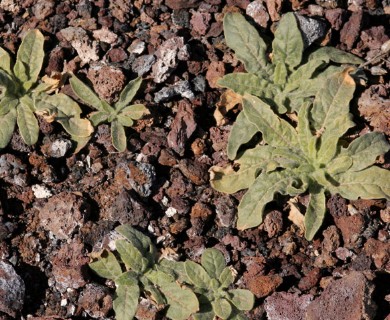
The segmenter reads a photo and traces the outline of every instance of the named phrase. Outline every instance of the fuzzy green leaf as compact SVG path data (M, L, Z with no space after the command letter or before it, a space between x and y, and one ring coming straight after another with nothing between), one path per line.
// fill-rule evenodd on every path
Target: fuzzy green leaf
M44 38L42 34L39 30L35 29L27 32L18 50L16 62L14 68L14 73L17 78L23 83L29 81L36 82L41 69L44 57L44 51L43 47L44 43Z
M263 140L267 143L275 147L292 147L298 145L297 135L294 128L287 122L276 115L268 105L258 98L250 95L244 95L243 104L244 111L247 117L257 128L263 135Z
M16 109L12 107L9 111L9 112L0 116L0 149L5 148L8 144L12 137L13 132L15 127L17 115Z
M125 263L126 267L140 273L145 271L148 267L148 260L142 256L142 255L132 244L125 240L118 240L114 243L116 243L116 248L120 255L122 261Z
M70 84L73 91L76 95L79 98L86 104L94 108L99 111L103 112L106 111L103 107L100 99L93 91L90 87L86 85L74 75L73 74L69 81Z
M156 250L152 242L149 237L145 235L141 232L127 224L123 225L121 225L114 229L123 236L136 248L141 252L144 257L148 254L155 254Z
M321 226L326 212L326 201L325 194L323 188L312 188L308 191L310 191L310 199L305 215L305 236L308 241L312 240L317 232Z
M169 306L166 315L169 318L175 320L184 320L188 319L191 315L199 310L199 303L197 298L195 294L190 290L184 287L179 287L181 286L174 282L173 283L167 284L162 287L161 290L164 294L167 300Z
M275 193L286 194L288 189L290 195L296 195L305 191L305 187L299 186L299 180L289 170L279 171L268 173L269 174L263 173L258 176L253 184L244 195L238 207L238 213L237 228L240 230L258 226L262 222L264 210L267 203L271 202L273 200ZM297 183L297 189L295 186Z
M309 60L322 60L328 63L331 61L342 64L360 64L364 62L365 61L356 56L333 47L331 47L325 46L327 47L323 47L319 48L309 55Z
M234 277L233 272L230 267L225 267L223 271L221 273L219 277L219 281L221 285L221 288L228 288L234 281Z
M236 120L231 130L229 137L227 148L227 154L230 159L235 159L240 146L250 141L253 137L258 131L257 127L251 122L249 120L246 114L242 110Z
M138 285L119 285L116 290L115 297L113 302L113 306L115 313L115 319L120 320L129 320L133 319L136 313L140 294L140 290Z
M355 200L359 198L366 199L379 199L381 198L390 199L390 171L374 166L372 166L357 172L349 170L336 176L336 180L339 184L330 191L333 193L338 193L343 197L350 200Z
M341 173L346 171L352 167L353 161L351 157L346 155L342 156L339 155L330 161L326 166L327 172L333 175Z
M4 49L0 47L0 69L4 70L6 73L11 74L12 74L11 65L12 67L12 60L8 52L4 50Z
M291 74L288 78L288 82L284 90L285 92L289 92L300 87L301 87L303 79L304 80L310 79L313 76L315 71L317 70L325 64L325 62L321 60L312 60L314 61L310 61L305 64L301 65L298 69L291 73Z
M214 311L216 315L222 319L228 319L232 312L232 307L230 303L225 299L224 298L221 298L217 299L211 303Z
M246 93L251 94L257 96L264 96L264 90L270 85L269 81L265 80L254 74L250 73L232 73L224 76L217 81L217 83L220 87L232 89L236 93L242 95Z
M248 311L252 309L254 305L255 299L253 294L249 290L241 289L236 289L232 290L229 290L229 294L231 294L231 301L235 307L239 310Z
M17 124L21 135L24 141L28 145L32 145L36 143L38 139L39 135L39 127L38 122L32 110L33 103L30 99L26 97L25 99L20 99L20 102L17 108Z
M140 87L142 83L142 79L143 78L139 77L129 82L126 86L122 91L119 98L118 102L114 105L116 110L121 110L125 107L128 106L131 101L132 101Z
M275 66L275 68L273 76L273 82L278 85L285 85L287 81L287 75L288 77L286 65L285 66L284 62L277 62ZM248 93L250 93L249 91Z
M266 55L267 46L254 27L239 13L226 13L223 22L224 29L224 33L227 45L234 50L238 59L243 62L247 71L255 74L262 75L268 66Z
M281 19L275 33L275 38L272 43L273 51L273 64L282 63L287 65L290 71L300 64L304 47L304 44L301 32L300 32L297 21L293 13L287 13Z
M122 274L122 271L119 263L114 255L110 252L105 252L106 255L101 257L100 259L96 261L89 264L89 267L97 274L101 277L109 279L114 280Z
M196 263L191 261L185 261L185 270L188 277L193 284L199 288L208 289L210 285L211 278L208 274L203 267Z
M93 112L89 115L89 119L93 126L95 127L104 122L106 122L109 116L109 115L107 112L103 111L96 111L98 112Z
M327 81L323 83L322 87L319 89L318 94L315 99L311 114L313 122L313 129L320 131L335 127L334 123L337 118L347 117L349 113L349 103L353 96L355 88L355 83L352 77L349 75L350 69L345 69L343 72L334 74L329 77Z
M71 136L72 141L73 141L75 146L74 153L76 154L85 147L91 138L91 136L85 137Z
M350 144L346 150L346 153L352 158L353 164L350 170L353 171L359 171L366 168L371 165L375 163L376 158L381 155L386 153L390 148L390 146L387 142L385 137L382 133L376 132L372 132L364 135L356 139Z
M18 104L19 104L19 100L9 96L6 96L0 100L0 116L4 115L10 112L10 110L15 109L15 111Z
M118 123L119 121L119 124L125 127L129 127L133 126L134 122L130 117L122 115L117 115L117 118L116 116Z
M114 120L111 124L111 133L112 143L115 148L116 149L120 152L121 152L125 151L127 144L127 140L124 127L116 120Z
M210 276L212 278L216 278L217 280L220 276L226 265L226 262L224 256L221 251L211 248L210 249L206 249L203 253L201 259L201 263L203 267Z
M3 70L0 70L0 87L1 97L9 96L14 95L14 91L16 91L17 87L15 82L13 78Z
M128 117L134 120L137 120L143 117L144 115L149 113L148 109L142 104L135 104L137 105L132 105L125 107L120 111L118 115L120 115Z
M145 274L146 277L154 284L160 287L162 287L169 283L171 283L175 281L175 279L173 276L166 273L161 270L159 270L149 269Z
M298 123L297 127L298 139L300 147L304 154L310 158L315 158L316 154L316 145L317 141L316 137L312 134L309 121L310 103L305 103L300 109L298 115Z

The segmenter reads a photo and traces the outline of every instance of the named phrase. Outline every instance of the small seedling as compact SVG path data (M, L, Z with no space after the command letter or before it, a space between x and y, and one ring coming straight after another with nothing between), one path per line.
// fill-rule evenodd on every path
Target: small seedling
M93 125L96 126L102 123L107 122L111 124L111 134L113 146L119 151L122 152L126 149L127 141L125 131L125 127L129 127L133 126L135 120L139 119L148 112L147 108L141 104L130 105L130 103L139 89L143 79L139 77L129 82L127 86L123 90L120 95L119 100L112 106L105 101L100 99L91 89L75 76L71 76L70 83L74 92L84 103L97 110L97 112L90 113L90 119Z
M176 277L174 271L169 267L165 267L157 261L157 253L156 249L149 238L130 226L123 225L116 228L116 231L122 235L124 239L119 239L115 241L116 250L119 257L118 259L113 253L105 251L100 259L95 262L90 263L90 268L96 272L101 277L113 280L116 285L116 293L113 305L117 320L129 320L133 318L137 310L138 303L141 293L150 298L160 306L167 306L166 316L171 319L176 320L184 320L189 318L191 314L199 310L199 304L197 298L193 292L187 288L180 286L176 281ZM124 272L122 265L124 265Z
M34 114L42 115L49 121L53 121L54 119L62 125L68 133L75 137L87 137L93 132L93 128L88 120L80 118L81 110L76 102L67 96L62 94L57 94L49 96L46 92L52 90L52 85L44 83L39 83L38 80L44 57L44 38L39 30L30 30L25 36L18 50L16 61L14 65L10 56L4 49L0 48L0 86L1 90L0 105L0 148L4 148L9 142L11 138L16 124L18 125L20 134L26 144L32 145L37 142L39 134L39 127L37 119Z
M218 190L227 193L233 193L239 190L249 188L241 200L238 209L237 228L242 230L261 224L266 205L274 199L275 193L293 196L309 191L310 199L305 215L306 239L311 240L321 226L326 210L326 193L339 194L347 199L354 200L359 198L368 199L390 198L390 172L373 165L378 157L388 151L390 147L383 134L376 132L368 133L354 140L346 148L342 136L354 125L349 109L349 103L353 96L356 87L349 68L342 72L335 73L327 78L317 92L314 101L303 103L298 112L298 123L296 128L276 114L268 104L253 95L245 94L243 98L243 109L237 118L244 118L254 131L262 133L263 143L252 149L243 150L235 160L240 169L236 172L233 167L225 168L213 167L211 185ZM236 145L242 144L242 133L233 127L229 139Z
M279 22L272 45L272 53L268 55L266 43L253 26L239 13L227 13L224 18L224 32L227 45L234 50L237 57L245 66L247 73L234 73L226 75L217 82L219 86L230 89L240 95L250 94L258 97L271 106L273 110L280 114L287 112L297 112L303 102L311 100L329 75L343 69L339 64L358 64L363 63L361 59L353 55L331 47L324 47L304 51L304 42L294 13L286 13ZM242 138L240 143L245 143L251 140L255 133L255 128L242 117L236 120L233 128L241 132ZM236 146L231 139L228 146L228 157L234 159L241 144Z

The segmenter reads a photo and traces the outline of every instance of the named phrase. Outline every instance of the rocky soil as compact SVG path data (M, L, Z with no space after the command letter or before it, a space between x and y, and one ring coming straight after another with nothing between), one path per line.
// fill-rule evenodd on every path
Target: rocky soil
M237 285L252 291L257 297L255 309L247 314L250 319L290 320L301 319L390 319L390 206L383 200L366 200L348 201L337 195L329 196L327 220L313 242L306 242L293 214L307 200L303 195L291 206L283 196L276 201L260 227L239 232L235 229L236 207L244 192L231 195L218 193L210 187L208 170L211 165L227 165L226 146L227 140L237 109L216 117L214 113L222 91L216 85L216 80L224 74L244 70L224 41L222 22L224 13L234 11L245 13L263 34L270 36L282 14L293 11L316 20L314 32L321 38L316 42L337 47L369 60L379 54L381 45L390 38L389 1L299 0L90 0L0 0L0 46L15 55L25 30L39 28L45 36L46 57L42 76L72 72L92 86L100 97L110 102L115 101L126 83L138 75L145 79L136 99L150 110L150 115L128 131L127 152L117 153L111 145L109 127L103 124L97 128L91 141L79 154L73 154L71 140L58 125L40 121L40 140L33 148L25 145L16 131L8 148L0 150L0 319L115 319L112 305L114 284L98 277L88 268L91 253L107 245L111 232L117 225L128 223L145 232L164 253L197 261L205 248L215 247L223 252L227 260L238 272ZM389 57L366 65L367 83L359 85L352 108L358 128L352 133L356 136L374 129L390 136ZM140 302L137 319L164 319L164 311L157 312L152 303L145 299ZM377 163L385 168L390 167L388 154ZM65 83L61 90L75 98L69 85Z

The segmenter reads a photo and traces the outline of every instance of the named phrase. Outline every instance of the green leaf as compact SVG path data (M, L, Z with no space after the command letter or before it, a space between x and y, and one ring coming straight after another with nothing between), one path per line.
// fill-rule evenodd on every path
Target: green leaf
M288 77L288 82L284 90L285 92L289 92L296 89L301 87L302 85L302 81L310 79L314 74L314 72L326 64L323 60L312 60L302 65L296 70Z
M333 175L341 173L346 171L351 168L351 167L353 163L351 156L345 156L347 155L341 156L340 155L331 160L326 166L327 172Z
M121 286L119 285L128 286L132 286L137 285L137 287L139 282L138 279L138 275L136 272L132 271L126 271L116 278L115 281L116 286Z
M299 145L296 131L288 122L278 117L272 110L269 105L268 105L258 98L250 95L245 95L243 99L243 110L249 121L251 121L263 135L263 140L267 143L275 147L291 147Z
M228 319L232 312L232 307L230 303L225 299L224 298L221 298L217 299L211 303L214 311L216 315L222 319Z
M249 142L258 131L257 127L251 122L249 120L246 114L242 110L236 119L236 121L231 130L229 137L227 148L227 154L229 159L235 159L240 146L244 144Z
M236 93L242 95L246 93L251 94L256 96L260 96L264 95L264 91L271 83L267 80L263 79L258 76L254 74L248 73L232 73L224 76L217 81L217 83L220 87L232 89Z
M23 83L29 81L36 82L41 69L44 57L44 51L43 47L44 43L44 38L42 34L39 30L35 29L27 32L18 50L16 62L14 68L14 73L17 78Z
M114 105L116 110L121 110L125 107L132 101L140 87L142 83L142 79L143 78L139 77L129 82L126 86L122 91L119 98L118 102Z
M390 146L387 142L385 137L382 133L376 132L371 132L357 138L350 144L346 150L346 153L352 158L353 164L350 170L353 171L359 171L366 168L374 163L378 156L386 153L390 148Z
M32 110L32 106L33 102L27 97L24 99L20 99L20 102L17 108L17 124L21 135L24 141L28 145L32 145L36 143L38 139L39 135L39 127L38 122Z
M253 294L249 290L241 289L236 289L232 290L229 290L229 294L231 294L231 301L235 307L239 310L248 311L252 309L254 305L255 299Z
M388 200L390 199L390 171L374 166L356 172L349 170L336 176L336 180L339 184L330 190L333 193L338 193L343 197L350 200L355 200L359 198L366 199L377 199L384 198Z
M86 146L89 141L91 137L92 136L86 137L71 136L71 138L75 145L74 153L76 154Z
M335 127L334 123L337 118L347 117L349 113L349 103L353 96L355 89L355 83L352 77L349 75L350 69L345 69L343 72L337 73L329 77L319 90L314 102L314 106L312 109L311 115L313 122L313 129L320 131Z
M102 106L100 98L94 93L92 89L86 85L74 75L73 74L69 81L70 84L73 91L76 95L79 98L86 104L94 108L99 111L103 112L107 111Z
M342 64L360 64L364 62L365 61L356 56L333 47L321 47L310 54L309 59L310 60L322 60L328 63L331 61Z
M13 108L8 111L10 112L0 116L0 147L1 149L6 147L11 139L15 127L16 119L17 118L16 113L17 113L15 108Z
M109 114L104 111L96 111L98 112L93 112L89 115L89 119L93 126L95 127L104 122L106 122L109 116Z
M308 241L312 240L317 232L321 226L326 212L326 200L324 190L318 187L309 189L310 193L310 199L305 215L305 236Z
M140 273L145 271L148 267L148 259L144 258L138 249L135 248L132 244L125 240L118 240L114 243L116 243L116 248L119 253L122 260L125 263L126 267Z
M4 115L10 112L10 110L15 109L15 111L18 104L19 104L19 100L9 96L6 96L0 100L0 116Z
M134 104L136 105L131 105L123 108L118 114L120 117L120 115L123 116L128 117L134 120L137 120L143 117L144 115L149 113L148 109L142 104Z
M206 249L203 253L201 259L201 263L203 267L209 275L212 278L216 278L217 280L220 276L226 265L226 262L224 256L221 251L211 248L210 249Z
M210 285L211 278L208 274L203 267L196 263L191 261L185 261L185 270L188 277L191 282L197 287L205 289L208 289Z
M159 270L149 269L145 274L146 277L154 284L160 287L162 287L167 284L175 281L175 278L171 275L166 273L161 270Z
M112 143L115 148L116 149L120 152L122 152L126 150L127 142L127 140L124 127L116 120L114 120L111 124L111 131Z
M304 188L299 186L299 180L288 169L283 171L277 171L269 173L263 173L258 176L253 184L244 195L238 207L238 214L237 229L242 230L258 226L262 221L264 210L267 203L271 202L274 198L275 193L286 194L288 189L289 189L298 183L298 186L295 193L289 195L296 195L305 191Z
M0 70L0 86L1 96L3 97L7 96L11 96L15 94L15 91L17 91L17 87L16 83L12 77L3 70Z
M121 285L116 289L115 296L113 303L113 307L115 312L115 320L129 320L133 319L136 313L140 294L140 290L138 285Z
M316 155L316 148L317 138L312 134L309 121L309 113L311 109L309 103L304 103L300 109L298 115L298 123L297 127L298 139L300 148L309 159L314 159Z
M197 298L195 294L190 290L184 287L180 287L178 284L173 282L174 283L167 284L162 287L161 290L164 294L167 300L169 306L166 315L169 318L175 320L184 320L188 319L191 315L199 310L199 303Z
M275 38L272 43L273 53L273 64L282 63L286 64L291 72L295 67L299 65L302 59L302 55L304 48L304 42L295 17L293 13L287 13L281 19L275 33Z
M0 47L0 68L10 75L13 73L11 69L12 61L11 57L10 56L7 51Z
M141 252L143 256L147 256L148 254L152 254L153 256L156 254L156 250L150 238L128 224L124 224L119 226L114 229L123 236L136 248ZM150 262L154 262L154 259Z
M225 14L223 23L224 27L224 33L227 45L234 50L238 59L244 63L245 67L248 72L260 75L264 74L264 72L269 73L266 71L268 66L266 55L267 46L254 27L248 22L245 19L240 13L228 13Z
M233 272L230 267L225 267L223 271L221 273L219 277L219 281L221 285L221 288L228 288L234 281L234 277Z
M98 260L89 264L89 267L97 274L101 277L106 278L112 280L114 280L122 274L122 271L119 263L114 255L110 252L105 252L105 256L103 256Z
M273 80L275 84L282 85L286 84L288 74L287 73L287 69L285 64L283 63L285 62L277 62L275 66L275 70L273 76L274 76Z
M116 118L120 125L121 125L125 127L129 127L133 126L134 122L130 117L121 115L117 115L117 117Z

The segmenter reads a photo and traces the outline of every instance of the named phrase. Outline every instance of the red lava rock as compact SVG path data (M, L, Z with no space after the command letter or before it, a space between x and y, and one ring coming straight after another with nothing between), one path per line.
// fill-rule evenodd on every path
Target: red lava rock
M98 67L90 68L88 72L88 79L92 82L94 90L98 94L100 98L105 100L110 103L116 100L119 96L119 94L125 86L126 82L125 76L121 70L108 66L100 66Z
M325 11L325 16L326 18L329 22L331 24L332 30L340 30L346 18L346 10L339 8L335 8L337 9L330 9Z
M246 271L244 274L244 281L246 282L249 280L245 280L258 275L264 275L264 274L266 267L267 262L265 258L262 256L247 256L242 258L242 262L246 267Z
M55 2L48 0L38 0L36 4L34 6L32 10L35 16L38 20L45 20L46 18L54 13Z
M362 27L363 21L363 13L362 9L352 13L351 17L350 18L347 23L345 23L340 32L340 41L344 44L345 44L347 49L350 50L352 49L354 45L360 34L360 31Z
M272 22L280 20L280 14L282 7L282 0L265 0L265 1L268 11L269 14Z
M367 255L363 252L360 253L360 254L356 256L356 257L351 263L351 269L357 271L364 271L371 270L372 262L372 261L371 257Z
M179 168L185 177L186 177L190 180L196 185L200 185L205 184L209 180L208 167L207 165L195 160L184 159L179 162Z
M351 272L351 273L338 280L331 281L319 298L316 299L308 306L305 319L311 320L346 319L373 319L376 312L376 306L371 296L374 289L373 284L367 279L363 273L359 272Z
M371 238L369 239L368 239L364 246L364 251L365 251L367 255L371 256L374 262L375 266L379 269L384 269L388 271L390 271L390 243L388 242L382 242L378 240Z
M234 221L236 217L236 213L235 209L236 203L231 196L224 194L222 194L217 197L214 200L213 204L215 205L217 218L217 222L223 227L228 227L232 226Z
M79 240L74 240L70 243L66 243L61 246L59 250L55 253L51 262L53 267L52 271L56 284L56 288L61 292L65 292L68 288L77 289L86 285L84 274L84 269L89 261L89 258L85 251L84 244Z
M179 108L174 120L171 125L171 129L167 137L168 142L168 146L180 155L184 155L185 145L188 140L196 129L197 128L197 124L194 117L195 117L194 112L190 103L182 99L179 103Z
M232 6L239 7L245 10L248 5L249 5L250 1L248 0L227 0L227 2L228 6Z
M41 226L48 231L52 232L58 239L69 239L83 224L85 219L89 214L89 206L82 197L80 197L72 193L66 192L62 192L48 199L48 201L39 212L39 217Z
M364 91L358 101L359 112L368 120L375 131L379 131L385 133L386 135L390 135L390 100L387 93L390 87L389 85L384 85L381 84L377 85L373 85Z
M335 253L337 258L343 261L347 261L347 259L353 257L353 255L354 255L352 251L348 249L343 247L340 247L336 249Z
M298 288L303 291L307 291L316 286L319 281L321 278L321 269L319 268L313 268L311 271L302 278L300 280L298 284Z
M206 74L206 78L211 88L217 88L217 80L219 79L225 75L225 66L223 62L221 61L212 61L208 69Z
M256 276L249 278L251 279L246 279L247 284L247 288L258 298L266 297L267 296L273 292L282 284L283 280L282 276L276 275L259 275L261 276Z
M264 219L264 229L267 233L269 238L271 238L281 233L283 229L283 219L282 214L280 211L274 210L268 213L267 213Z
M91 283L92 284L87 284L81 293L79 297L78 302L79 307L83 310L90 316L94 318L105 318L110 310L112 309L112 298L110 294L109 289L99 284Z
M386 208L386 209L380 211L380 216L381 220L385 223L390 223L390 208Z
M170 8L174 10L177 10L189 8L194 8L198 6L199 6L199 4L200 0L165 0L165 5Z
M63 70L65 57L65 53L63 48L59 47L54 49L50 52L48 64L47 68L45 69L45 73L49 75L50 75L55 72L62 72Z
M142 297L138 305L136 315L136 319L143 320L157 320L158 318L158 309L155 304L150 301L150 299L142 299Z
M169 149L162 149L160 153L160 155L158 159L159 164L166 166L172 167L172 166L176 165L177 161L177 159L173 152Z
M196 138L192 144L191 143L191 148L195 156L199 156L203 154L205 154L204 153L206 146L204 140L200 139L201 138Z
M23 308L25 292L25 285L22 279L15 271L12 265L0 260L0 311L14 318L21 310Z
M121 62L127 59L128 58L128 54L126 52L123 48L113 48L115 49L111 49L108 53L108 56L111 62Z
M360 214L356 214L352 216L345 216L335 219L336 226L340 229L344 243L344 247L351 249L355 248L360 246L362 233L364 231L365 225L364 217Z
M307 308L313 300L313 295L300 295L291 293L283 292L275 292L270 296L265 299L264 308L267 314L267 319L272 320L300 320L305 319L305 313Z
M191 30L191 34L195 37L205 35L209 27L209 22L210 24L211 17L210 13L206 12L202 12L194 11L192 13L192 17L190 21L191 26L192 26Z
M183 196L193 191L193 186L183 175L178 169L173 169L171 173L169 181L171 182L171 183L170 187L166 190L166 194L171 198L173 198L179 196Z
M113 16L118 19L121 23L125 23L127 20L132 8L132 3L124 0L116 0L114 1L110 0L109 3L109 8L111 12L112 16Z
M255 0L248 5L246 9L246 14L254 19L254 21L260 25L261 27L266 28L270 19L270 17L267 11L267 10L263 4L263 0Z

